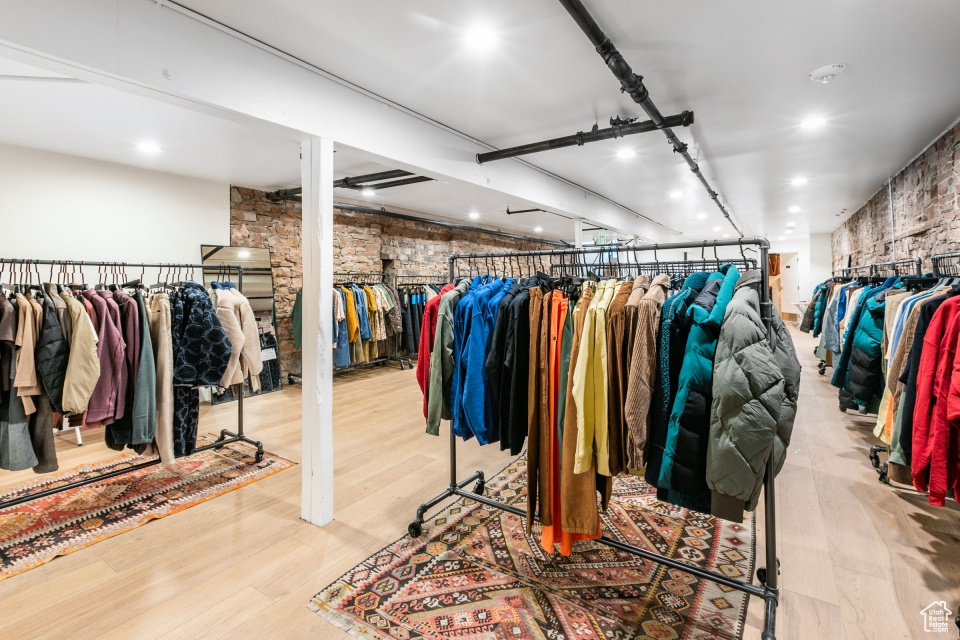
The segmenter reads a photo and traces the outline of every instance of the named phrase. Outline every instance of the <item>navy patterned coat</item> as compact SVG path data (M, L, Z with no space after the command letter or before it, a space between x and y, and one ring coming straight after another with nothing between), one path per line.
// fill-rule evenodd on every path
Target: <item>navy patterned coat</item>
M198 387L218 385L224 376L232 351L232 346L222 327L211 300L203 287L195 282L185 282L181 289L170 295L174 369L173 373L174 395L174 451L176 456L189 455L196 447L197 427L199 416L199 402Z

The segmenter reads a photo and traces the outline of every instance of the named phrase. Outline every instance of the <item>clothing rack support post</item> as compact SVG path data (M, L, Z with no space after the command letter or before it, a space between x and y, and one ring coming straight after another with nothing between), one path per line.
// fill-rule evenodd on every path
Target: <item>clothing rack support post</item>
M236 442L241 442L252 445L256 448L255 458L257 463L261 462L265 452L262 442L253 440L247 437L244 432L244 413L243 409L244 399L244 394L243 381L235 387L235 395L237 398L238 422L237 432L233 433L228 430L222 430L219 437L218 442L224 441L229 438ZM234 268L237 272L237 288L242 294L243 273L243 269L241 265ZM217 447L218 451L223 447Z
M764 621L761 640L776 640L775 632L776 616L779 600L776 522L775 471L774 453L771 448L764 480L764 521L766 566L756 570L760 585L733 579L721 573L710 571L607 537L602 537L593 541L674 569L680 570L709 581L764 599ZM484 472L478 471L462 481L457 482L456 437L450 424L450 486L441 493L418 507L415 520L408 525L408 533L413 539L421 536L426 513L436 505L451 497L466 498L497 509L525 517L526 511L484 496L485 484ZM745 245L753 245L759 248L761 280L761 317L772 343L774 333L773 322L773 310L769 287L769 243L765 238L714 241L714 247L738 247L742 250ZM456 262L498 258L519 258L527 257L558 256L575 258L609 251L608 246L562 250L549 250L478 254L455 254L450 257L449 281L454 282L458 274ZM646 251L700 248L702 243L668 243L631 246L631 255ZM476 484L471 492L463 488L475 480ZM750 262L744 258L730 260L730 262ZM687 261L685 252L685 261L694 264L702 261Z
M332 381L333 377L332 345L332 298L331 293L334 279L333 254L333 170L334 160L333 141L325 138L312 138L301 143L302 201L303 304L302 429L302 471L301 519L320 527L331 522L334 514Z
M765 612L764 621L764 628L761 635L761 640L775 640L775 624L779 593L778 581L779 573L779 561L777 554L775 483L775 449L771 447L768 459L764 483L764 523L766 566L758 570L758 578L764 585ZM773 320L773 307L770 295L769 274L769 243L764 239L760 245L761 277L761 294L762 320L767 330L769 340L772 347L774 337Z

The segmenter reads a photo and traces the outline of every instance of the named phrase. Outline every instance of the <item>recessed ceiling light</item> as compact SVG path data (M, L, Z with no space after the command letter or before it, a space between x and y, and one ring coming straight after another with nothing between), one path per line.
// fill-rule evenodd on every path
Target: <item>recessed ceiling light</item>
M720 226L715 226L714 228L713 226L713 231L716 232L722 231Z
M543 227L539 226L538 226L534 228L535 233L539 233L543 232Z
M250 251L246 250L241 250L236 254L241 258L246 258L250 256Z
M680 199L683 197L683 193L678 190L674 190L669 193L670 198L673 199Z
M792 228L796 227L796 222L790 221L786 223L786 227L788 228Z
M149 154L157 154L162 151L162 147L158 144L154 142L147 141L143 141L136 145L137 150L142 153Z
M806 177L796 177L791 181L791 185L796 186L801 186L807 184L808 180Z
M636 150L629 148L623 148L618 150L616 155L619 159L624 160L633 159L636 155Z
M723 238L729 238L730 236L730 234L728 233L722 235Z
M785 237L783 236L781 236L777 239L780 241L785 241Z
M473 220L476 220L480 218L480 214L477 212L470 212L469 214L469 218Z
M701 213L696 216L696 218L699 220L703 220L707 218L707 214L703 213Z
M822 117L811 117L803 120L800 125L802 129L808 130L812 130L820 128L826 124L826 119Z
M787 234L793 234L794 232L794 230L792 229L788 229L784 232Z
M798 206L792 206L787 210L791 213L797 213L801 212L801 208Z
M470 48L476 50L488 50L496 46L499 41L499 36L493 29L486 25L475 25L464 32L464 42Z
M366 187L361 190L361 195L368 198L373 197L376 193L375 189L368 187Z

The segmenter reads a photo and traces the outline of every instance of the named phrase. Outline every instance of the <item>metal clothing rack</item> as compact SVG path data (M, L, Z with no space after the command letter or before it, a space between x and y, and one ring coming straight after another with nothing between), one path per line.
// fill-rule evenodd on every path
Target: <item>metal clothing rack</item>
M605 536L595 541L627 553L763 599L765 608L763 639L774 639L776 614L779 598L775 492L774 453L771 449L764 481L764 508L766 555L766 566L756 570L760 585L733 579L721 573L710 571ZM478 471L463 480L458 480L456 438L451 427L450 434L450 484L446 490L423 504L417 509L416 517L407 528L412 538L420 537L427 511L449 498L456 497L468 498L487 506L525 517L526 511L484 496L485 476L483 471ZM610 248L587 248L583 249L552 250L480 254L457 254L450 258L450 280L454 281L461 271L457 268L466 262L472 275L475 264L492 264L499 261L504 271L515 264L518 268L513 275L533 275L522 269L523 264L544 266L543 258L564 262L566 258L582 258L588 255L610 252ZM771 342L773 337L772 308L769 292L768 254L770 245L765 238L716 241L714 247L740 247L742 261L748 260L743 253L744 248L752 246L759 250L761 271L761 316ZM642 245L621 249L621 254L632 255L659 250L701 248L701 243L671 243ZM465 486L476 482L473 490L466 490ZM690 262L692 272L697 264L695 260ZM645 266L651 263L633 263Z
M935 278L941 278L953 276L960 276L960 252L951 252L931 256L931 261ZM879 454L891 452L887 445L872 445L869 451L869 458L872 465L878 474L878 481L884 484L891 484L888 472L888 462L881 462ZM915 258L918 265L917 274L921 272L920 266L922 263L920 258ZM960 626L960 611L958 611L958 626Z
M588 263L582 261L555 263L550 265L550 276L566 276L589 277L592 273L602 278L612 278L635 277L642 275L654 276L662 274L670 275L673 288L679 287L684 279L692 270L715 271L725 264L733 264L741 271L757 269L757 261L752 258L742 258L726 260L717 258L685 261L659 261L642 263L628 262Z
M334 285L351 283L360 284L388 284L388 276L381 272L335 272L333 278ZM385 366L387 362L397 362L401 370L405 370L405 365L412 368L412 363L407 359L402 358L396 355L375 358L367 362L352 363L347 366L334 369L334 373L341 373L369 366Z
M934 275L938 278L946 276L960 276L960 252L951 252L942 254L932 255L931 260L933 265Z
M842 277L856 277L859 272L867 271L863 275L876 277L910 275L922 276L922 258L913 258L855 266L846 267L841 270Z
M445 285L449 283L446 275L431 275L417 274L415 275L398 275L394 277L394 281L397 287L405 286L440 285Z
M145 263L54 260L25 260L0 258L0 271L7 264L23 267L22 273L37 276L37 284L41 284L40 280L39 265L50 266L50 282L58 274L72 275L71 267L95 267L112 269L111 273L118 276L125 273L126 268L140 269L142 277L144 269L159 269L161 273L166 270L169 275L199 270L208 274L229 273L237 273L237 288L242 286L243 267L238 265L212 265L176 263ZM49 489L39 491L0 503L0 510L129 473L161 464L158 458ZM247 444L256 448L255 458L258 463L262 461L264 454L264 448L262 442L251 439L244 434L243 402L242 383L238 386L238 425L235 433L225 429L221 431L217 440L213 443L196 448L193 453L211 450L221 450L226 444L239 443ZM62 268L54 274L53 268L57 266Z
M385 282L384 275L382 272L334 272L334 284L344 284L348 283L367 284L381 284Z

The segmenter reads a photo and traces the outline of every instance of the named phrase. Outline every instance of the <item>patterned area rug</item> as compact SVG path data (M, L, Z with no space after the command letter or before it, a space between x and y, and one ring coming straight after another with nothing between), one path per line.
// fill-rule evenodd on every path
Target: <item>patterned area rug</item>
M267 477L295 465L291 461L266 453L261 463L256 463L253 448L233 443L218 451L209 450L178 460L175 467L154 466L29 502L0 511L0 579L4 579L45 563L60 555L65 555L140 526L151 520L167 516ZM135 456L124 456L93 465L84 465L68 472L51 475L0 494L0 501L6 501L119 469L126 468L149 459ZM214 442L215 436L204 434L198 437L198 445Z
M544 553L536 538L525 536L523 519L462 498L425 523L425 537L413 540L406 536L363 561L313 598L309 607L338 627L357 637L408 640L456 638L462 640L668 640L739 639L743 633L748 595L592 542L577 543L570 558ZM753 520L740 525L657 501L655 492L639 478L617 478L609 511L601 515L605 535L739 579L750 579L754 571L755 535ZM525 500L526 462L521 457L486 484L491 497L521 507Z

